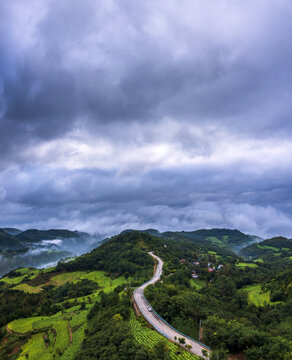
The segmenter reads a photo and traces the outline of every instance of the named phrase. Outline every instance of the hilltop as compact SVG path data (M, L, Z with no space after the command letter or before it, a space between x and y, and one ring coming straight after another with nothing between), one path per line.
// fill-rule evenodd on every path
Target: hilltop
M250 245L242 249L240 253L243 256L251 260L267 261L271 262L271 261L275 262L280 261L290 261L292 256L292 239L288 239L284 237L273 237L275 238L268 239L258 243Z
M213 245L229 249L236 251L241 248L246 246L256 241L261 241L262 239L256 236L252 235L245 234L236 229L214 228L212 229L202 229L191 231L172 231L160 232L156 229L152 229L140 230L140 232L150 234L154 236L168 239L170 238L176 240L184 239L188 239L193 241L197 243L205 243L207 242ZM123 232L124 234L133 230L128 229Z

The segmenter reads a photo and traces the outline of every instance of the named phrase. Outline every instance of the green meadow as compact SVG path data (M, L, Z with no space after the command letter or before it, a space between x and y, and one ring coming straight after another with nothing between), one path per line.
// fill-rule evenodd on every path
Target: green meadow
M197 289L195 290L199 290L206 285L206 282L198 279L190 279L190 285L191 287Z
M236 264L237 267L241 267L245 268L246 267L255 268L259 265L252 263L243 263L241 262Z
M86 274L86 272L78 271L74 272L63 273L58 275L53 276L50 280L50 284L55 286L59 286L63 285L68 282L71 283L75 282L78 278L79 280L81 276Z
M251 285L253 286L248 286L243 289L243 290L248 292L248 302L257 306L262 306L266 304L270 304L270 291L264 292L264 294L261 290L261 289L260 285Z
M43 290L41 286L31 286L25 283L21 283L12 288L12 289L16 290L20 290L25 292L28 293L37 293Z

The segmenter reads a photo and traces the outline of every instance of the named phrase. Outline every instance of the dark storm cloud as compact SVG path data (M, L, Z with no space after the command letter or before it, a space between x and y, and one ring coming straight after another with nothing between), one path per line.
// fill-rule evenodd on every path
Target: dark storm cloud
M290 36L292 29L292 4L288 1L248 1L244 2L168 1L84 1L30 1L24 5L20 0L0 3L0 164L2 171L0 182L0 197L5 209L2 214L3 223L8 225L37 226L71 226L110 233L128 227L156 226L161 229L190 228L204 226L228 226L259 234L292 233L291 176L291 105L292 81ZM269 224L270 216L275 219Z
M247 130L257 129L264 132L268 127L277 128L289 119L290 110L282 107L281 101L291 90L291 68L289 60L292 51L288 41L291 31L291 4L283 2L284 6L270 5L270 11L258 6L263 13L252 26L256 30L247 32L242 22L242 48L238 43L240 36L218 36L212 33L212 24L205 25L196 30L184 25L179 17L171 25L166 23L166 29L171 28L178 33L160 39L159 29L156 37L146 28L151 26L151 19L159 16L158 21L175 20L172 12L161 13L162 9L140 4L133 5L127 2L123 5L114 2L112 7L90 0L82 3L75 1L69 3L53 1L48 3L45 13L34 25L34 42L20 51L17 46L20 41L10 28L9 23L15 21L13 15L3 17L4 22L2 26L5 36L1 43L5 63L9 64L12 58L12 67L5 70L3 82L4 113L2 118L12 123L18 139L20 127L23 138L34 137L43 139L61 136L74 128L76 119L81 116L95 124L121 120L154 121L164 116L183 117L191 121L223 123L230 126L232 122ZM201 8L184 1L184 9L193 12L194 22L199 15L194 12ZM270 100L281 108L271 119ZM184 55L176 55L176 50L180 45L180 41L184 41ZM238 4L239 10L247 11L246 6ZM9 13L9 5L4 4L4 10ZM241 119L244 115L249 117L248 122ZM206 36L203 32L211 32ZM226 15L226 22L230 21Z
M182 171L163 171L136 176L117 177L115 173L92 170L74 171L51 171L49 177L46 169L39 170L28 169L9 180L7 174L0 180L7 193L2 198L1 218L6 224L23 227L30 225L47 226L68 226L84 230L97 231L110 235L127 227L155 227L162 230L171 229L192 229L205 226L220 226L239 227L245 231L263 236L268 236L274 233L289 235L292 231L292 221L282 212L288 197L291 197L291 187L288 180L270 190L270 185L263 186L261 176L251 176L249 180L239 174L236 179L232 168L223 176L218 176L216 169L186 169ZM279 174L280 179L284 174L287 179L291 177L291 171Z

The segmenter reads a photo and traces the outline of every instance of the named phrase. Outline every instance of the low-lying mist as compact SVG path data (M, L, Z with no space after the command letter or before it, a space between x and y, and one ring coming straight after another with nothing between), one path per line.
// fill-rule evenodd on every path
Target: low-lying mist
M80 255L87 252L93 248L98 246L102 239L102 236L85 234L75 238L69 238L42 240L38 242L31 243L27 243L25 249L1 251L0 256L0 277L12 270L21 267L31 267L42 268L52 266L54 266L59 260Z

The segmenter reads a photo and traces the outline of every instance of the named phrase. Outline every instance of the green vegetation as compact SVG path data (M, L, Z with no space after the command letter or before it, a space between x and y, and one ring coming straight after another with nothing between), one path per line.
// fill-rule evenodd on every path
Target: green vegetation
M218 239L227 246L220 246L209 240L195 238L199 234L188 233L189 239L182 233L165 233L155 237L146 233L129 231L105 241L99 248L68 263L60 263L55 267L41 271L27 268L18 269L5 275L5 281L0 282L0 360L36 359L87 360L95 359L108 360L115 359L124 360L195 359L192 355L166 340L159 334L145 325L145 321L134 317L130 300L134 288L150 278L153 273L153 260L146 252L153 251L164 260L163 282L147 287L145 294L154 309L169 323L183 333L199 340L199 328L201 322L203 327L203 341L214 350L212 359L227 360L227 353L243 353L246 360L290 359L292 346L292 295L291 262L286 239L280 239L279 246L275 246L275 240L259 246L277 247L279 256L274 256L275 251L269 248L256 248L261 252L269 252L269 256L257 257L261 260L254 263L237 256L227 248L238 235L242 240L241 234L224 231L218 234L208 232L208 236ZM200 278L191 279L194 271ZM6 324L13 333L8 333L5 328Z
M253 286L248 286L242 289L248 293L248 302L257 306L263 306L271 303L270 300L270 291L262 292L261 287L260 285L251 285Z
M190 286L196 288L194 289L200 290L202 287L206 286L206 282L203 281L198 279L190 279Z
M21 349L20 359L26 359L26 354L29 354L29 358L44 360L51 359L55 354L55 357L67 360L74 358L76 351L80 348L81 344L84 339L84 331L87 318L88 310L79 310L75 308L67 309L66 313L58 313L50 317L35 317L24 319L18 319L8 324L8 328L14 332L21 334L30 333L27 343L22 346ZM72 330L72 344L70 337L69 326Z
M179 234L179 235L192 240L198 243L202 242L209 242L214 245L220 248L229 248L234 249L239 246L243 244L247 244L253 241L254 237L245 234L237 230L223 229L204 229L191 232L187 232L183 231L178 233L171 233L174 234Z
M40 293L38 292L42 291L42 287L40 286L36 286L34 287L29 285L25 283L21 283L23 284L20 284L12 288L12 289L16 290L20 290L25 292L28 293Z
M28 274L32 275L34 274L38 274L39 272L39 270L33 268L29 268L28 267L24 268L20 268L15 270L16 273L20 273L21 275Z
M55 286L59 286L63 285L68 282L70 283L70 282L72 283L78 279L80 279L81 276L86 274L85 272L77 271L76 272L64 273L54 276L50 279L50 284Z
M32 336L28 341L22 348L22 351L20 355L17 359L20 360L27 360L27 358L34 360L39 360L41 355L41 360L50 360L52 359L52 355L48 350L47 352L46 346L43 339L43 335L40 333L38 334L32 335ZM28 357L26 356L29 355Z
M138 343L151 350L159 341L166 340L163 336L147 326L146 322L141 317L138 321L135 316L132 310L130 318L130 323L131 331L135 339ZM198 359L198 357L189 353L174 343L168 342L167 345L170 350L170 359L193 360Z
M240 262L235 265L238 267L245 267L256 268L257 266L257 264L252 263L248 263Z
M246 247L241 250L241 255L249 259L254 260L261 259L265 262L271 262L278 263L279 267L283 261L288 261L292 253L292 239L287 239L283 237L276 237L271 239L265 240L259 243L250 245Z
M124 276L121 276L117 278L112 278L106 275L107 274L103 271L94 271L83 275L77 280L74 281L76 282L79 280L86 279L94 282L99 284L104 290L105 292L109 292L113 290L118 286L119 286L126 283L127 281ZM128 281L131 281L131 278L129 278Z
M33 331L33 324L38 321L42 319L44 317L38 316L40 317L34 317L22 319L18 319L13 321L8 324L7 325L8 328L14 332L22 334Z
M1 279L1 282L3 282L9 285L15 285L21 283L26 276L27 275L20 275L22 276L14 277L15 278L9 277L5 277Z

